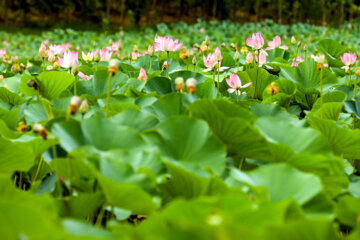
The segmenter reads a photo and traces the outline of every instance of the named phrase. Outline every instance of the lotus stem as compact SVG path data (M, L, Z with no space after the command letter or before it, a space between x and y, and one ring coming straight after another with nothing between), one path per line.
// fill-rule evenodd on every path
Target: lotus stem
M166 75L168 79L169 77L169 64L170 66L169 61L169 51L167 51L167 65L166 69L167 71L167 75Z
M150 60L149 71L150 73L152 66L152 57L150 57Z
M218 79L217 88L218 92L220 95L221 97L220 86L220 79L219 81L220 75L220 60L218 63Z
M322 77L323 79L323 68L321 68L320 73L320 95L321 111L321 119L323 119L323 114L324 116L323 109L323 86L322 86L323 84L322 79L323 81Z
M357 75L354 81L354 99L357 95L357 87L358 77Z
M41 168L42 166L43 161L43 157L40 157L40 158L37 170L34 178L32 182L32 183L36 182L38 176Z
M102 217L103 219L104 213L105 211L103 206L102 205L99 213L97 217L95 225L97 226L101 226L102 222Z
M110 101L111 91L111 87L112 73L109 73L108 78L107 94L106 112L106 118L110 117L109 116L109 109Z
M254 67L256 67L256 78L254 86L255 90L254 88L254 94L253 98L257 98L256 93L257 87L258 77L258 73L259 69L258 64Z
M74 96L77 96L77 80L75 76L74 89Z

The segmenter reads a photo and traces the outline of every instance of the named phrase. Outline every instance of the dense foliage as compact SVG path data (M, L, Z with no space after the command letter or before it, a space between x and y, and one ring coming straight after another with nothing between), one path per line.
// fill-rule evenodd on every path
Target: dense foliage
M244 239L298 239L305 240L360 239L360 111L359 69L356 54L360 40L354 37L357 32L298 24L293 26L275 25L270 23L238 25L227 22L188 24L158 25L156 30L147 28L139 32L122 32L110 35L66 30L44 32L41 36L1 33L0 52L0 210L0 239L228 239L234 237Z
M54 0L50 1L42 0L0 0L0 19L7 24L36 24L42 26L56 25L60 22L86 22L96 24L110 24L108 23L135 24L141 23L150 24L155 24L161 22L169 23L178 21L195 22L199 17L207 20L214 19L222 20L229 19L242 22L257 21L265 19L271 19L279 23L287 23L304 22L316 24L341 25L346 21L352 22L359 18L360 8L360 0L296 0L292 1L276 0L171 0Z

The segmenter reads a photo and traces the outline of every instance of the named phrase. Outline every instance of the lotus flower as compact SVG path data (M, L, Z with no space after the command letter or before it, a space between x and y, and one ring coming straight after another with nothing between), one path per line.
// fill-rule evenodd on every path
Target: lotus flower
M66 48L66 46L64 45L58 45L54 44L53 46L52 43L49 47L49 52L54 55L60 55L65 52Z
M216 48L214 53L209 53L207 57L203 56L204 61L204 65L208 68L206 69L204 69L203 72L206 72L214 70L218 67L220 72L221 72L229 68L230 67L221 67L221 53L219 49L220 48Z
M340 57L345 66L341 68L343 68L347 66L353 65L355 64L357 59L357 55L354 53L344 53L344 55Z
M249 36L246 40L246 43L248 46L258 50L262 48L264 44L264 40L261 35L260 33L254 33L251 38Z
M266 64L266 57L269 55L264 51L260 51L259 58L256 56L256 61L258 61L259 65L257 66L261 67L264 66L269 69L273 69L273 68L267 65Z
M112 54L112 52L107 50L108 49L103 48L105 49L101 49L99 53L100 55L100 61L107 61L111 58Z
M301 56L297 56L299 57L293 58L292 66L296 66L294 67L298 66L298 62L304 62L304 60Z
M316 63L317 62L319 64L325 66L323 67L328 67L328 64L325 63L325 55L323 54L317 54L316 56L312 54L309 56L314 59Z
M251 85L253 83L251 82L247 83L244 85L242 85L241 81L237 74L232 74L231 73L230 78L226 78L227 85L228 84L231 88L230 87L227 91L230 93L231 93L235 92L238 96L242 94L246 94L245 92L241 92L241 89L245 88Z
M289 47L285 45L281 46L281 38L278 34L273 40L274 41L268 41L268 47L264 50L269 50L277 48L280 48L284 50L288 50Z
M82 78L83 80L88 81L88 76L81 72L80 73L79 71L78 76Z
M64 57L63 58L59 56L59 60L57 62L59 65L65 68L75 68L79 66L78 61L78 52L69 50L64 53Z
M0 58L2 58L5 54L6 56L7 50L6 49L0 49Z
M148 78L144 68L142 67L140 70L139 75L137 79L141 81L146 81L147 79Z
M180 40L176 39L175 41L170 37L165 37L157 36L155 37L154 46L156 50L169 52L172 51L176 51L180 50L183 44L183 43L178 44L178 41Z
M86 55L85 52L82 52L82 56L83 60L88 61L92 61L94 57L94 52L88 52Z

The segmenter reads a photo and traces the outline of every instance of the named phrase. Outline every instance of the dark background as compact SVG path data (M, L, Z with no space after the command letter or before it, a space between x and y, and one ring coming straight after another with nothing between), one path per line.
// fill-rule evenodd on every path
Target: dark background
M168 23L182 21L190 23L195 22L200 18L207 20L221 20L228 19L235 22L254 22L271 19L276 22L290 24L296 22L301 22L320 25L340 26L346 22L357 22L360 11L360 0L298 0L294 1L278 0L0 0L0 18L2 26L19 26L49 28L47 27L57 27L90 28L100 26L116 26L120 25L129 26L142 24L153 25L161 22Z

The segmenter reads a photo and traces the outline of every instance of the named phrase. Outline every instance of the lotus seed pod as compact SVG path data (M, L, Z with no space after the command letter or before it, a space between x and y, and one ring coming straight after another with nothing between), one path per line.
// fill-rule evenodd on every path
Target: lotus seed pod
M82 115L83 115L88 111L88 107L89 108L87 99L83 100L80 106L79 110Z

